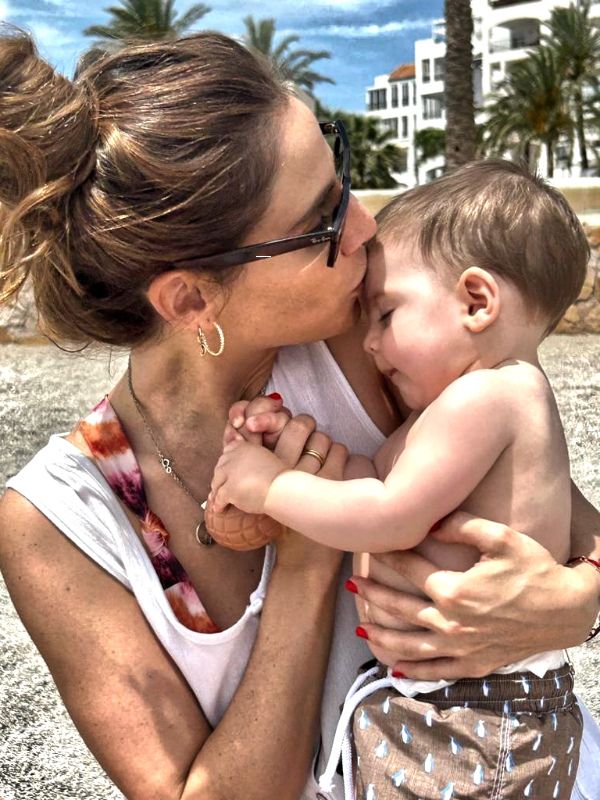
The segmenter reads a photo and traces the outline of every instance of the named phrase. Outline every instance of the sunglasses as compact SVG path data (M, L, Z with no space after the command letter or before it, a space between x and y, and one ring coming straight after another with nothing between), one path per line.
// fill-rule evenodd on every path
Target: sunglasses
M315 246L329 241L329 251L327 261L327 267L333 267L338 255L350 196L350 149L348 137L343 122L337 121L320 123L320 129L324 136L334 136L333 149L336 171L341 183L341 199L331 215L331 223L325 228L300 235L272 240L209 256L175 262L179 267L192 269L204 267L228 267L263 260L289 252Z

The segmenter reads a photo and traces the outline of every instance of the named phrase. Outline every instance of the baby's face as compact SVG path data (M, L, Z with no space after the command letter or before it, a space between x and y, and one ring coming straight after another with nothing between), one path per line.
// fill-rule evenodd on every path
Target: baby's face
M463 373L462 349L458 346L464 334L460 321L460 303L452 287L445 284L431 267L424 262L411 236L399 244L376 241L370 246L366 285L366 298L370 325L364 344L366 350L374 356L378 369L395 384L409 407L418 410L425 408L454 380Z

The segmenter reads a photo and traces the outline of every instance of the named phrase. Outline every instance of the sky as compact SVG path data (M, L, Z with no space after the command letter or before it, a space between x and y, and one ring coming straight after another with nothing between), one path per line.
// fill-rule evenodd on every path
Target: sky
M197 29L214 29L233 36L240 36L244 29L242 20L249 13L257 19L272 17L276 18L278 34L297 33L301 38L299 46L314 50L329 50L332 55L331 59L315 62L315 70L336 80L336 85L319 84L314 91L320 100L333 109L364 111L365 90L376 75L388 73L401 63L412 62L414 53L413 41L430 37L432 20L443 16L443 0L302 0L287 2L280 0L204 0L213 9L195 25ZM94 41L80 32L89 25L107 23L106 7L119 4L119 0L0 0L0 19L32 31L42 55L61 71L68 75L72 74L78 55ZM193 4L191 0L175 0L175 10L181 15Z

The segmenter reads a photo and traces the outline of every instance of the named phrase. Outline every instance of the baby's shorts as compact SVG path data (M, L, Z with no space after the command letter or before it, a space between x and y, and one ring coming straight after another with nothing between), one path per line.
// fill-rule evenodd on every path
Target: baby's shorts
M539 800L569 800L576 775L583 724L580 710L573 692L573 672L568 664L540 678L530 672L489 675L483 678L460 680L446 688L408 698L391 689L380 689L362 701L354 713L353 733L357 763L356 778L357 800L471 800L513 800L527 798Z

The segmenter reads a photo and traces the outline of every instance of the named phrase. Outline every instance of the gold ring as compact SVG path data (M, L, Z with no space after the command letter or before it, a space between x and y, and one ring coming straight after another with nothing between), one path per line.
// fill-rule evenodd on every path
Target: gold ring
M316 450L309 448L303 449L303 455L308 455L312 456L318 460L321 468L323 468L325 462L325 458Z

